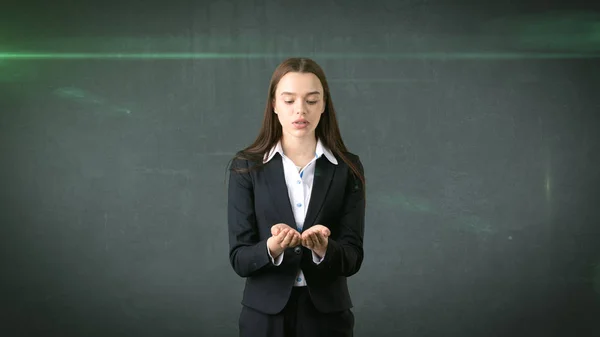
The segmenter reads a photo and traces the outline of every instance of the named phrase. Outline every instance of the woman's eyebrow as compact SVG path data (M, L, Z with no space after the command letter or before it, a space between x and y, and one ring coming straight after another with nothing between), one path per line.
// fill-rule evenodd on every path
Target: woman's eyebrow
M318 91L312 91L306 94L307 95L320 94L320 92ZM281 95L296 95L295 93L289 92L282 92Z

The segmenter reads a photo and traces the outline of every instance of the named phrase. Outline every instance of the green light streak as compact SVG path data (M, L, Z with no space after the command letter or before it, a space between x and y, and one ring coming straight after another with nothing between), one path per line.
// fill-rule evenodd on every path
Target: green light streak
M599 295L600 295L600 263L597 264L593 266L593 287L595 292Z
M305 55L309 57L321 59L415 59L420 60L424 59L445 60L512 60L535 59L583 59L600 58L600 53L541 53L505 52L491 53L475 52L471 53L465 52L454 52L398 53L379 53L375 54L357 53L297 53L289 53L295 55ZM90 60L94 59L101 60L166 60L189 59L250 59L285 58L288 54L276 53L36 53L14 52L2 52L0 56L0 60Z
M545 180L545 186L546 198L548 202L550 201L551 197L551 181L550 174L547 170Z
M485 36L501 36L505 47L516 48L528 50L563 51L567 50L571 52L600 52L600 13L589 11L555 11L542 13L518 15L498 18L485 24L481 29L481 33Z
M55 90L54 93L57 96L61 98L66 99L83 104L88 104L97 106L101 107L107 111L126 114L130 114L132 112L126 108L113 105L108 102L104 99L98 96L79 88L71 87L63 87Z
M413 196L409 196L396 192L392 192L385 194L381 194L374 196L374 204L386 210L393 210L397 212L408 212L440 216L444 213L445 221L444 226L466 231L473 233L482 239L486 238L497 233L497 230L485 219L475 214L453 214L436 207L427 199Z
M432 213L434 208L427 199L407 196L403 194L399 193L390 193L392 194L382 195L376 197L378 204L386 207L395 208L400 208L407 211L418 212L423 212Z

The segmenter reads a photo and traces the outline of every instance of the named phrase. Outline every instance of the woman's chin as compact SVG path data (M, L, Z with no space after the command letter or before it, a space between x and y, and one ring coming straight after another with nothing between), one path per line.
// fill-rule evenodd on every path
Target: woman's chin
M314 130L310 128L305 128L301 129L288 129L286 133L292 136L300 138L314 136Z

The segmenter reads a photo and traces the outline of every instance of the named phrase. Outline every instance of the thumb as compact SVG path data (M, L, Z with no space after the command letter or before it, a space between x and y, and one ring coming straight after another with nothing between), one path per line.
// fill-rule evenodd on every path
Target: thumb
M321 230L321 232L324 236L329 237L330 235L330 230L328 228L324 227Z
M275 225L274 226L273 225L271 229L271 233L273 236L277 236L280 233L281 229L279 225Z
M286 224L282 224L278 223L279 224L274 225L271 228L271 235L275 236L279 235L279 234L284 227L285 229Z

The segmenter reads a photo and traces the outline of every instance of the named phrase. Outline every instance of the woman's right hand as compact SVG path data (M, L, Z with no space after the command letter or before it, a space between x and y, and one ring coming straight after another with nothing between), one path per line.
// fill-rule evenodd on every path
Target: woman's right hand
M288 248L297 246L301 244L302 240L302 236L298 231L283 223L279 223L271 227L271 232L272 236L267 240L267 245L270 252L274 259L283 253L284 250Z

